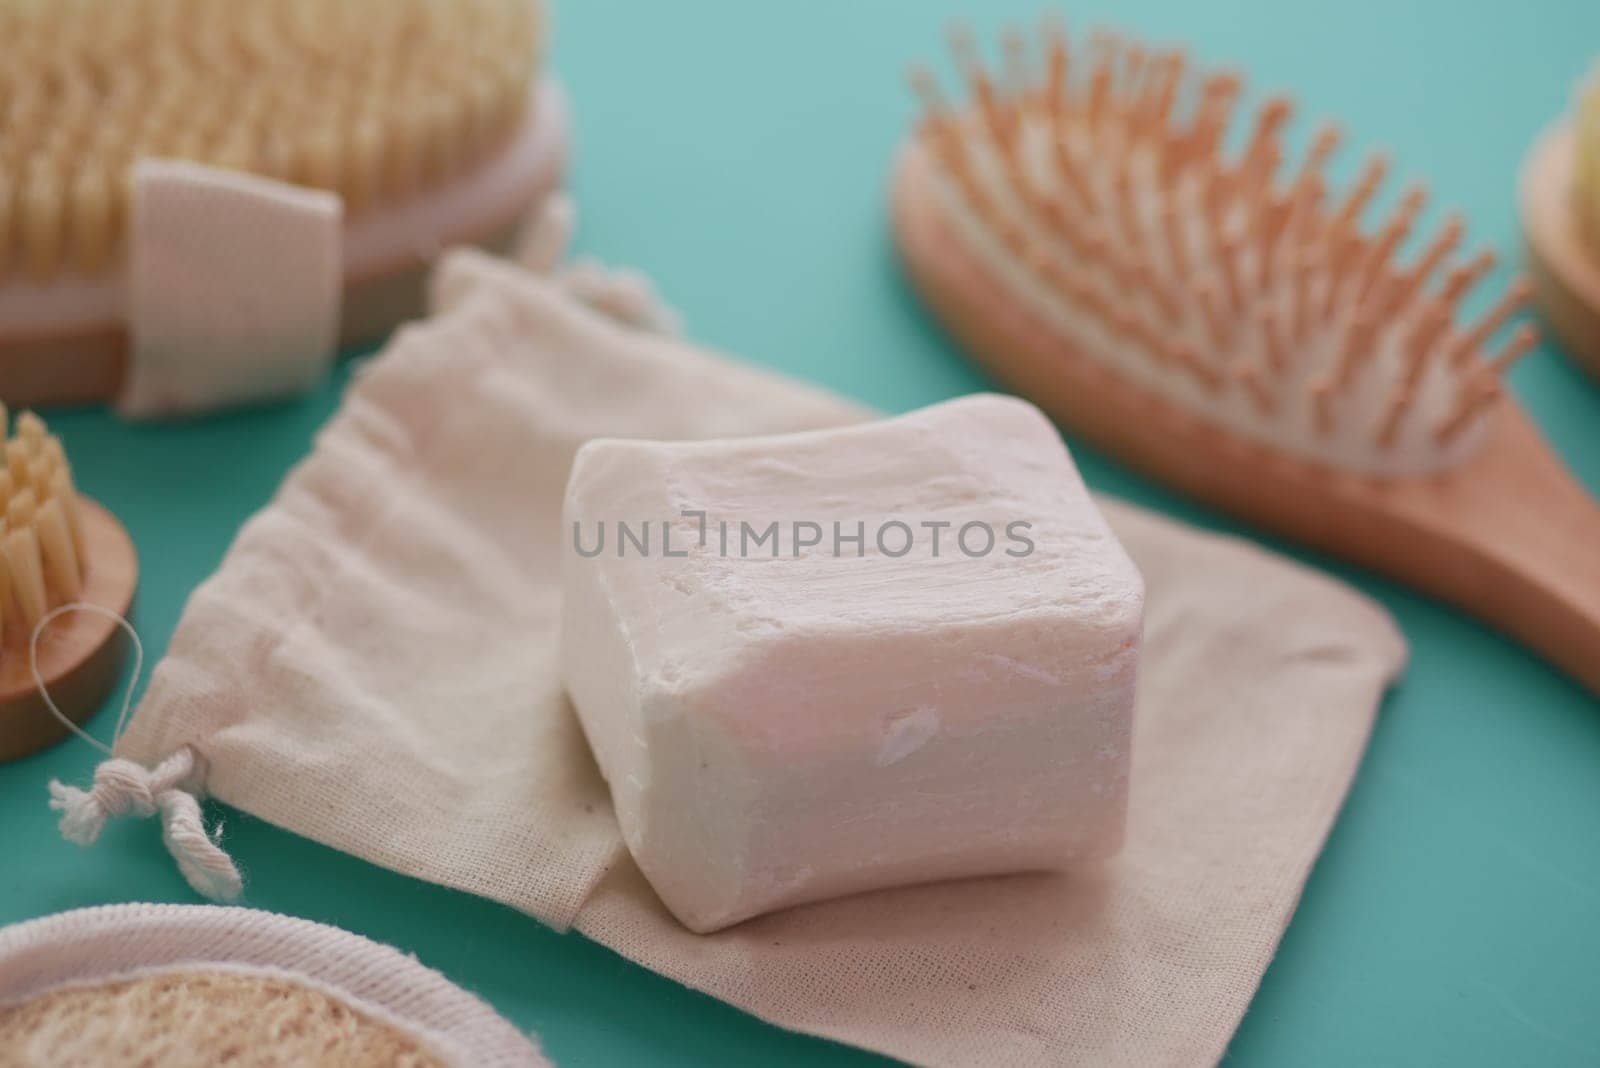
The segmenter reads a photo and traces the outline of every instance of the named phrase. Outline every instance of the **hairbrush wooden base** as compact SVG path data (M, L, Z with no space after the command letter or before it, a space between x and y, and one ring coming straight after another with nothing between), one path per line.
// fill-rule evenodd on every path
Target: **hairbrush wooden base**
M1600 508L1567 472L1519 406L1508 398L1499 404L1491 440L1467 463L1440 477L1378 480L1319 467L1226 433L1114 375L1073 349L1000 288L948 230L939 213L929 158L915 143L902 156L894 187L894 223L899 250L916 288L942 324L989 371L1091 443L1182 492L1319 550L1342 556L1452 603L1526 643L1600 695Z
M45 337L0 339L0 392L18 404L38 408L100 404L116 399L127 375L128 337L119 326L105 325L75 333ZM425 284L432 262L405 265L391 272L347 282L341 315L340 350L349 351L380 342L397 324L423 314ZM509 248L519 226L513 223L482 239L464 242L501 253Z
M1542 134L1526 158L1520 178L1519 198L1529 272L1540 312L1561 341L1566 351L1596 377L1600 377L1600 252L1584 240L1575 212L1572 190L1575 142L1571 127L1563 124Z
M395 241L393 211L380 211L345 223L346 271L340 322L340 347L346 351L380 342L400 323L424 314L426 281L438 254L448 247L469 244L500 253L509 250L525 218L563 181L569 147L565 95L558 83L547 80L531 98L529 123L499 161L501 172L483 175L484 198L456 193L456 208L465 218L442 229L406 233L404 241ZM128 337L120 319L120 296L101 294L96 298L106 309L71 328L35 333L10 327L0 314L0 395L16 408L103 404L119 396L127 373ZM380 249L351 263L353 249Z
M82 722L97 710L115 687L128 646L126 635L114 621L96 612L68 612L52 621L38 642L38 670L57 706L75 722ZM28 661L32 628L20 619L7 619L0 654L0 761L16 759L55 743L68 732L43 703ZM129 618L138 579L138 563L132 541L120 522L108 511L90 499L78 497L84 532L83 600Z

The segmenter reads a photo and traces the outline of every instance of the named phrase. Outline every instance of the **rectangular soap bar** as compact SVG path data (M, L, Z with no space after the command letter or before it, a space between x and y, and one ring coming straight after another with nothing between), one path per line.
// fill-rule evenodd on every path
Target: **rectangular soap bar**
M564 680L612 796L626 845L668 908L693 931L708 932L773 909L854 892L944 878L1058 868L1115 853L1122 839L1143 602L1142 579L1091 500L1056 430L1037 409L1020 400L980 394L877 423L809 433L704 442L592 441L576 457L564 503Z

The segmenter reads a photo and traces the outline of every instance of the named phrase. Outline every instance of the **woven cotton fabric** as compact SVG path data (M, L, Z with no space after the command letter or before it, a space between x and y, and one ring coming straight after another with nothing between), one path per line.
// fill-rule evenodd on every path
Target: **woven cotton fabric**
M1336 582L1237 540L1206 535L1110 500L1100 503L1147 582L1147 631L1136 723L1127 850L1112 864L1066 875L1015 876L894 890L790 910L707 936L690 935L665 912L628 856L577 722L559 687L559 505L574 450L593 436L700 438L811 429L870 417L833 396L686 345L617 326L529 272L465 251L448 257L435 279L436 315L403 330L361 374L308 458L239 536L217 574L196 591L117 754L148 763L190 743L210 762L209 789L219 799L298 833L404 873L503 901L561 930L572 926L642 964L782 1025L932 1065L1190 1065L1216 1062L1255 991L1345 794L1386 684L1401 667L1405 647L1383 610Z

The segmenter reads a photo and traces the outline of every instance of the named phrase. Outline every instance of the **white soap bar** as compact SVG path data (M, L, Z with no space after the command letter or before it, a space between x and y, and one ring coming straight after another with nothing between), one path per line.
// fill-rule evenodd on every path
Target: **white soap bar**
M701 442L593 441L576 457L564 508L564 676L633 856L668 908L690 929L705 933L784 906L882 887L955 877L1059 868L1116 852L1122 839L1143 599L1142 580L1089 496L1054 427L1026 402L984 394L866 425L803 434Z

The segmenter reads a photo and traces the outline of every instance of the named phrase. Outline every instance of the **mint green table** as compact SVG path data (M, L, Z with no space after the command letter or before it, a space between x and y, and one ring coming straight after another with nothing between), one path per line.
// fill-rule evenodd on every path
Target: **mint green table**
M905 410L986 385L932 327L897 275L886 233L883 197L891 154L912 112L906 66L940 51L948 19L977 11L980 31L1039 13L1028 1L831 0L800 5L736 0L572 0L558 9L555 59L575 99L582 249L648 271L686 315L694 337L892 410ZM1375 595L1397 616L1413 647L1412 665L1385 705L1350 799L1228 1059L1236 1065L1596 1065L1600 1053L1600 704L1521 650L1422 597L1309 556ZM1164 41L1189 41L1202 58L1240 63L1256 88L1293 87L1308 116L1345 119L1355 145L1394 149L1400 173L1428 178L1442 203L1465 210L1473 237L1514 254L1513 172L1534 132L1562 109L1589 56L1600 52L1600 4L1583 0L1487 5L1468 0L1345 0L1311 15L1279 0L1136 0L1066 12L1074 26L1105 19ZM488 999L565 1065L869 1063L875 1057L781 1031L648 972L577 936L557 936L509 909L385 872L227 811L228 844L248 876L247 904L332 923L402 947ZM336 403L349 366L315 396L288 406L167 427L134 427L90 411L55 416L86 487L125 519L144 555L138 624L153 654L164 648L189 590L214 569L239 524L266 501ZM193 900L161 848L155 823L115 823L91 852L63 843L45 806L46 779L87 780L97 754L76 741L0 770L0 923L102 902ZM1600 492L1600 387L1545 350L1516 369L1512 382L1584 482ZM1079 447L1090 484L1206 526L1232 527Z

